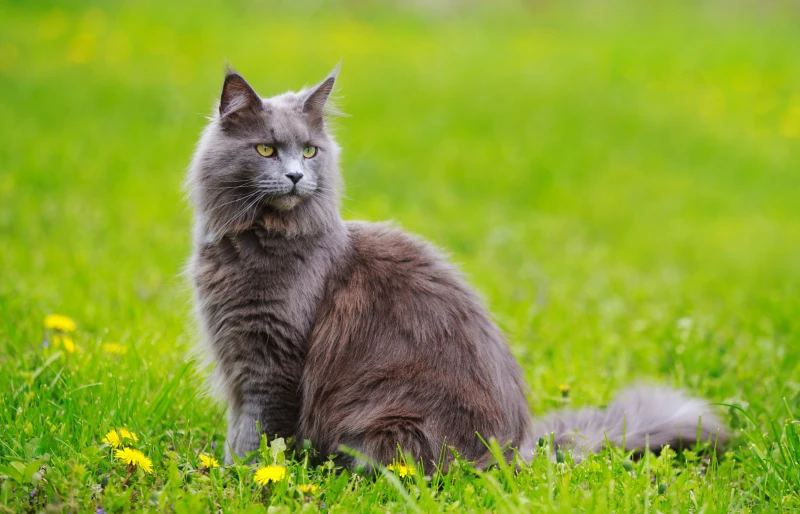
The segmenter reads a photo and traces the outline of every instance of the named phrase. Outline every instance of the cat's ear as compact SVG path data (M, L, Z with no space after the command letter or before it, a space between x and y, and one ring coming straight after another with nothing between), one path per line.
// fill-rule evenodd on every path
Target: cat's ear
M244 78L233 70L229 68L226 72L219 107L219 113L221 117L225 116L243 109L250 109L256 111L263 109L262 100Z
M326 111L330 112L330 109L326 109L326 104L328 103L329 97L334 87L341 65L340 63L333 69L323 81L309 90L305 95L303 102L303 112L308 115L313 119L321 121Z

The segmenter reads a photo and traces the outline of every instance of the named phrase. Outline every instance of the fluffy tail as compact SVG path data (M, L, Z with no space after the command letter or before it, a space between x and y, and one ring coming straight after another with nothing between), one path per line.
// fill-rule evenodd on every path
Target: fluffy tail
M554 447L569 447L578 461L583 455L598 451L608 442L640 453L647 449L657 452L665 445L675 448L686 447L701 441L708 441L715 448L720 448L728 439L728 434L715 409L708 401L690 397L679 391L659 387L637 386L624 391L605 409L588 408L579 410L566 410L553 412L533 422L532 442L541 437L548 439L554 433Z

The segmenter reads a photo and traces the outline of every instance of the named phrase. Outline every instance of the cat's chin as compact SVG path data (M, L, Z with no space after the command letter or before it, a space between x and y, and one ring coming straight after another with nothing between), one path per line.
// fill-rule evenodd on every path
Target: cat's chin
M306 199L305 197L298 194L285 194L272 199L269 203L270 206L280 211L289 211L295 208Z

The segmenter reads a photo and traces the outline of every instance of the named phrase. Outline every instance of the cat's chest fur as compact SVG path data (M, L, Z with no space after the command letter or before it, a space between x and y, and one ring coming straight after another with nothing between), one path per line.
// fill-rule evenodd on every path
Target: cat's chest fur
M308 336L324 291L325 278L331 265L331 248L325 238L289 240L272 238L266 230L257 228L224 238L218 242L197 245L191 269L192 277L195 283L200 317L210 346L218 361L229 372L247 371L241 360L294 360L305 355Z

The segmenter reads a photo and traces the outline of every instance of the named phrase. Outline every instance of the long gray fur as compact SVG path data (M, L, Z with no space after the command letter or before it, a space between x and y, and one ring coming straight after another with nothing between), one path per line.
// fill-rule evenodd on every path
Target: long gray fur
M459 272L432 246L389 225L342 221L339 214L339 150L327 127L328 98L336 81L337 68L316 87L263 100L238 73L227 72L219 105L198 144L187 181L194 207L194 248L189 270L194 285L196 309L211 360L215 363L214 382L228 404L227 462L259 447L260 432L273 436L308 438L324 457L347 445L377 462L389 463L396 457L398 445L427 466L439 461L444 444L479 464L488 462L488 452L476 433L517 449L529 459L539 436L555 431L556 442L582 452L597 450L606 439L621 445L626 427L626 448L658 447L696 441L700 419L702 440L727 438L722 424L708 403L667 389L637 388L623 393L608 409L555 413L531 424L522 374L497 326ZM274 157L262 157L254 148L265 143L277 149ZM313 145L318 151L312 158L302 157L302 149ZM303 176L295 185L288 176Z
M606 409L586 408L579 410L564 410L552 413L534 421L532 432L535 437L553 437L555 447L571 448L576 459L580 459L588 453L596 452L607 443L635 450L640 453L646 449L657 451L666 445L676 448L689 445L699 441L709 441L715 448L721 448L728 438L724 426L708 402L688 396L683 392L661 387L643 385L624 390Z

